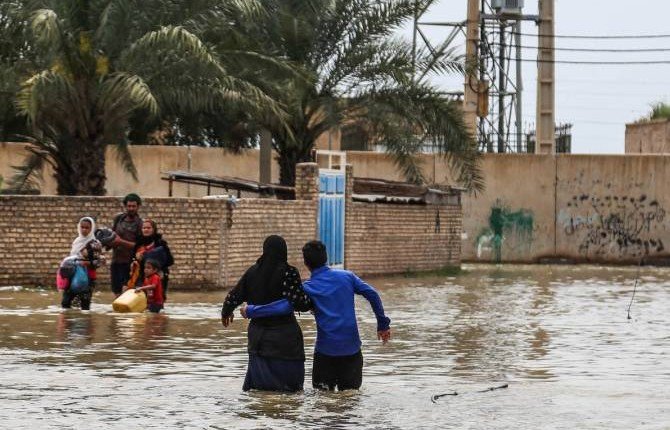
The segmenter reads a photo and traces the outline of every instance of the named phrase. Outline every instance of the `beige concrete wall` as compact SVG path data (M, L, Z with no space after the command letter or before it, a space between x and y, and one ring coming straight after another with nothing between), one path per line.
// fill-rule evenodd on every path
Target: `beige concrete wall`
M254 180L259 180L259 150L250 150L237 154L217 148L151 146L132 146L130 150L138 172L138 182L134 181L123 169L116 156L116 151L112 147L107 152L107 173L108 177L107 188L108 195L123 195L133 190L139 191L142 195L151 196L168 196L168 182L161 179L161 172L176 170L202 172L217 176L228 176ZM174 196L180 196L200 197L207 194L206 187L202 186L181 184L175 184L173 191ZM272 171L272 181L277 183L279 170L273 156ZM212 189L212 194L226 194L224 189Z
M320 150L340 150L341 146L341 130L338 128L334 128L322 134L316 138L315 147Z
M670 206L670 190L667 186L670 176L670 156L584 156L561 157L557 158L557 174L559 179L556 193L557 207L557 218L556 253L574 256L591 261L637 262L642 257L660 257L668 255L666 247L670 245L670 232L667 227L666 211Z
M482 169L486 183L485 191L476 195L464 194L462 201L463 214L461 258L465 261L495 261L499 253L501 261L521 262L531 261L538 255L550 254L554 247L553 224L554 212L553 185L555 178L554 162L551 157L522 154L495 154L482 157ZM347 151L347 162L353 165L355 177L370 177L401 181L403 178L390 156L383 154ZM422 170L427 180L443 184L453 184L446 160L440 156L424 155L422 159ZM508 226L501 238L494 235L490 219L493 208L501 208L503 221ZM533 225L527 226L530 221Z
M541 155L519 154L498 154L483 157L482 168L486 185L485 190L477 195L465 194L462 199L463 205L463 247L462 254L464 260L503 261L519 262L531 261L538 255L552 254L554 246L554 198L555 164L553 157Z
M9 142L2 142L0 145L0 175L3 179L3 188L6 188L8 181L13 177L16 172L12 166L18 166L23 165L25 159L29 154L25 149L25 144ZM43 181L41 185L42 193L51 195L55 194L56 187L54 181ZM43 176L46 178L50 178L50 170Z
M574 261L594 261L621 263L638 261L643 254L647 259L667 257L670 236L665 215L670 205L670 166L670 155L568 155L552 156L517 154L485 154L482 159L486 190L476 195L464 194L463 199L462 261L536 262L546 259L565 258ZM392 180L402 180L390 157L383 154L348 152L347 159L354 167L356 177L375 177ZM438 183L450 183L448 167L440 157L425 156L424 173L428 178L435 177Z
M464 222L463 260L488 261L541 261L545 258L566 258L573 261L592 261L612 263L633 263L642 258L665 258L668 254L666 247L670 237L665 216L670 202L670 191L664 186L670 178L670 156L565 155L557 156L493 155L484 157L483 167L487 184L487 190L479 196L466 196L463 200Z
M191 160L189 169L189 148L169 146L131 146L130 150L139 175L137 183L123 168L113 147L106 152L107 196L121 196L131 192L138 192L141 196L154 197L168 196L168 182L161 180L161 173L171 170L180 170L211 174L217 176L231 176L247 179L258 180L259 160L259 151L250 150L235 154L216 148L190 147ZM402 181L402 176L389 155L362 151L348 151L347 162L356 166L356 177L374 177ZM1 143L0 148L0 175L8 179L14 174L13 165L21 165L27 152L24 143ZM421 157L425 177L431 181L437 176L438 182L446 182L447 169L441 159L428 155ZM200 197L206 195L206 187L191 185L175 184L173 192L174 197ZM56 186L49 170L44 176L41 190L43 195L52 195L56 193ZM272 172L272 182L278 182L279 176L278 165L273 155ZM225 193L225 190L213 189L212 194Z
M130 151L138 173L138 181L134 180L124 169L119 160L117 151L111 146L106 152L107 196L119 196L136 191L144 197L168 197L168 182L161 179L161 173L172 170L203 172L218 176L231 176L245 179L258 180L259 162L259 150L250 150L237 154L218 148L155 146L131 146ZM0 175L7 179L14 175L13 165L21 165L27 153L24 143L1 143L0 148ZM175 184L173 191L174 197L200 197L206 195L206 187L197 185ZM43 195L56 195L56 183L51 177L51 170L47 170L43 178L41 189ZM278 182L279 168L273 156L272 171L272 181ZM225 190L213 188L211 194L225 194Z
M366 151L347 151L347 163L354 166L354 173L355 177L364 178L377 178L395 181L404 181L402 173L395 164L391 156L383 153L377 153ZM446 174L446 166L440 166L441 158L430 155L423 155L419 157L423 174L429 182L433 182L433 180L436 176L436 167L437 171L438 182L440 182L441 177L440 173Z
M645 122L626 124L625 139L625 154L665 154L670 153L670 120L662 119Z

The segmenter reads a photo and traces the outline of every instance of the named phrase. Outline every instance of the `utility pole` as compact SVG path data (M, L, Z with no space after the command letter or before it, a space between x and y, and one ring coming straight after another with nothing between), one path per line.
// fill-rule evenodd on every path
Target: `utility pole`
M467 69L465 78L464 91L464 101L463 106L465 123L472 136L476 136L477 126L478 93L479 85L476 75L475 66L477 66L479 38L480 12L480 8L478 0L468 0L467 12L466 35L466 65Z
M554 31L554 0L538 0L539 12L538 57L537 100L536 125L537 123L535 153L542 154L556 154L555 133L555 112L554 108L555 98Z
M522 74L521 41L521 21L517 21L514 25L516 52L516 107L515 111L516 115L516 152L521 153L523 149L522 140L522 97L523 89Z
M500 31L499 38L499 69L498 78L499 82L498 85L500 96L498 99L498 110L499 114L498 121L498 145L497 152L502 153L506 152L505 149L506 138L505 133L505 99L502 95L506 93L506 89L507 79L505 71L505 56L506 52L505 39L505 23L500 21L499 30Z

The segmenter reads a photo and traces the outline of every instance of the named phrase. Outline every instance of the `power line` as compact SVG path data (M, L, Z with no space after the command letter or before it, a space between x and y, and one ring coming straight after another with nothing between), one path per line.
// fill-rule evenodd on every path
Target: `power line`
M516 61L527 62L542 63L588 65L653 65L670 64L670 60L632 60L594 61L572 60L548 60L518 59L514 57L505 57L504 60L512 62ZM554 51L560 50L567 51L600 52L629 52L624 50L618 51L609 51L597 49L591 50L587 49L557 48L553 48ZM670 52L670 48L659 48L656 52ZM527 47L521 46L524 48L538 49L538 47ZM644 52L655 52L651 50L650 50ZM630 52L636 52L634 49Z
M524 59L518 60L515 58L506 58L507 61L519 61L524 62L545 63L562 64L585 65L651 65L670 64L670 60L659 60L637 61L583 61L561 60L539 60Z
M639 92L631 93L621 92L619 88L608 91L597 92L595 91L589 91L575 90L569 91L569 94L565 93L567 97L581 96L598 97L612 97L637 98L646 98L650 97L653 98L668 99L668 93L664 92L645 93ZM563 87L565 85L560 85Z
M578 39L647 39L666 38L670 38L670 34L658 34L636 35L557 35L535 34L529 33L511 32L511 34L516 35L536 37L555 38Z
M625 126L626 122L624 121L621 122L605 121L586 119L582 119L578 117L575 117L563 122L570 122L573 126L581 124L588 124L610 126L614 126L621 127ZM534 121L537 118L533 116L524 116L524 120L530 122Z
M534 49L536 50L541 49L545 50L549 49L555 51L580 52L595 52L618 53L632 53L661 52L669 52L670 48L642 48L638 49L616 48L566 48L562 47L546 48L541 48L537 46L511 45L506 45L506 47L528 49ZM498 43L493 43L493 45L501 45Z
M667 86L669 82L665 81L641 81L619 80L612 80L590 79L564 78L562 78L561 81L563 83L567 82L571 83L580 84L615 84L619 86L623 83L627 85L659 86Z

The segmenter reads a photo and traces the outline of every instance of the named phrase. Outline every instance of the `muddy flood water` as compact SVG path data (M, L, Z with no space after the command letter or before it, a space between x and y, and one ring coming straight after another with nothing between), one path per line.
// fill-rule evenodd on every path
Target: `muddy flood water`
M384 278L370 280L379 289L392 324L394 339L386 346L376 340L374 315L363 298L356 299L365 360L363 388L359 392L325 393L312 390L310 376L315 327L311 314L300 316L308 355L305 392L291 395L241 391L246 364L246 321L237 318L230 329L223 329L218 316L224 292L187 293L171 292L165 315L113 314L108 290L96 293L91 312L61 311L56 291L4 287L0 288L0 428L109 429L160 428L219 429L305 428L408 429L453 428L468 429L670 429L670 269L642 268L631 316L626 313L638 269L583 266L472 266L455 277ZM434 395L455 392L459 394L430 400ZM509 388L479 392L506 383Z

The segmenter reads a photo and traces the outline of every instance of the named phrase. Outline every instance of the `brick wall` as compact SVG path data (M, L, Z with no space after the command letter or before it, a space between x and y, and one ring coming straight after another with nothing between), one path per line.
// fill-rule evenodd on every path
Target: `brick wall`
M439 269L446 266L460 266L462 219L462 208L460 204L448 205L418 205L352 202L354 171L349 164L346 168L345 249L345 267L361 275L376 275Z
M316 216L318 189L318 170L312 162L297 166L297 182L300 186L299 200L291 201L268 199L241 199L234 204L227 199L145 198L140 210L141 217L155 220L173 252L175 264L171 270L171 285L184 289L217 287L234 285L246 269L261 255L263 239L270 234L280 234L288 241L290 263L300 267L304 277L308 274L302 263L301 247L307 241L316 238ZM0 196L0 285L51 286L55 285L55 273L59 263L69 252L72 241L77 235L76 223L83 216L93 216L99 227L111 225L114 215L122 211L121 198L114 197ZM109 266L99 268L99 285L104 289L109 289ZM107 258L111 260L111 253L106 253Z
M456 206L383 204L353 202L348 207L346 217L345 266L360 275L376 275L437 269L447 266L456 266L460 265L461 223L461 207Z
M171 271L171 285L186 289L229 286L234 285L246 269L261 255L263 239L270 234L280 234L287 240L290 263L298 267L305 279L309 273L302 263L301 249L304 243L317 237L318 170L313 162L298 166L296 173L296 200L242 199L234 203L226 199L146 198L141 208L142 217L156 220L175 257L175 264ZM353 183L352 169L348 166L346 216L345 263L347 268L362 274L400 273L409 270L427 270L458 264L460 259L461 207L357 203L350 200ZM76 223L83 216L94 216L99 226L110 226L114 215L122 211L121 198L112 197L0 196L0 285L53 286L58 263L68 254L72 241L76 236ZM109 290L109 267L99 269L99 285L102 290Z
M55 282L55 273L59 263L69 252L72 241L77 235L76 225L81 216L93 216L99 226L110 226L114 215L122 210L120 198L111 197L0 196L0 285L53 286ZM225 201L218 200L152 198L144 200L140 215L157 220L160 231L164 232L175 258L175 265L171 273L171 282L175 285L194 288L216 285L221 273L220 257L222 245L221 227L225 210ZM109 284L109 270L106 266L99 269L99 285L106 289ZM107 253L108 262L112 253Z
M289 263L297 267L304 279L308 277L308 272L303 263L301 248L308 241L316 238L316 201L289 201L266 199L240 200L232 210L232 225L226 229L225 240L227 245L225 249L223 283L228 286L235 285L246 269L258 259L262 253L262 245L264 240L268 235L277 234L283 237L287 242Z

